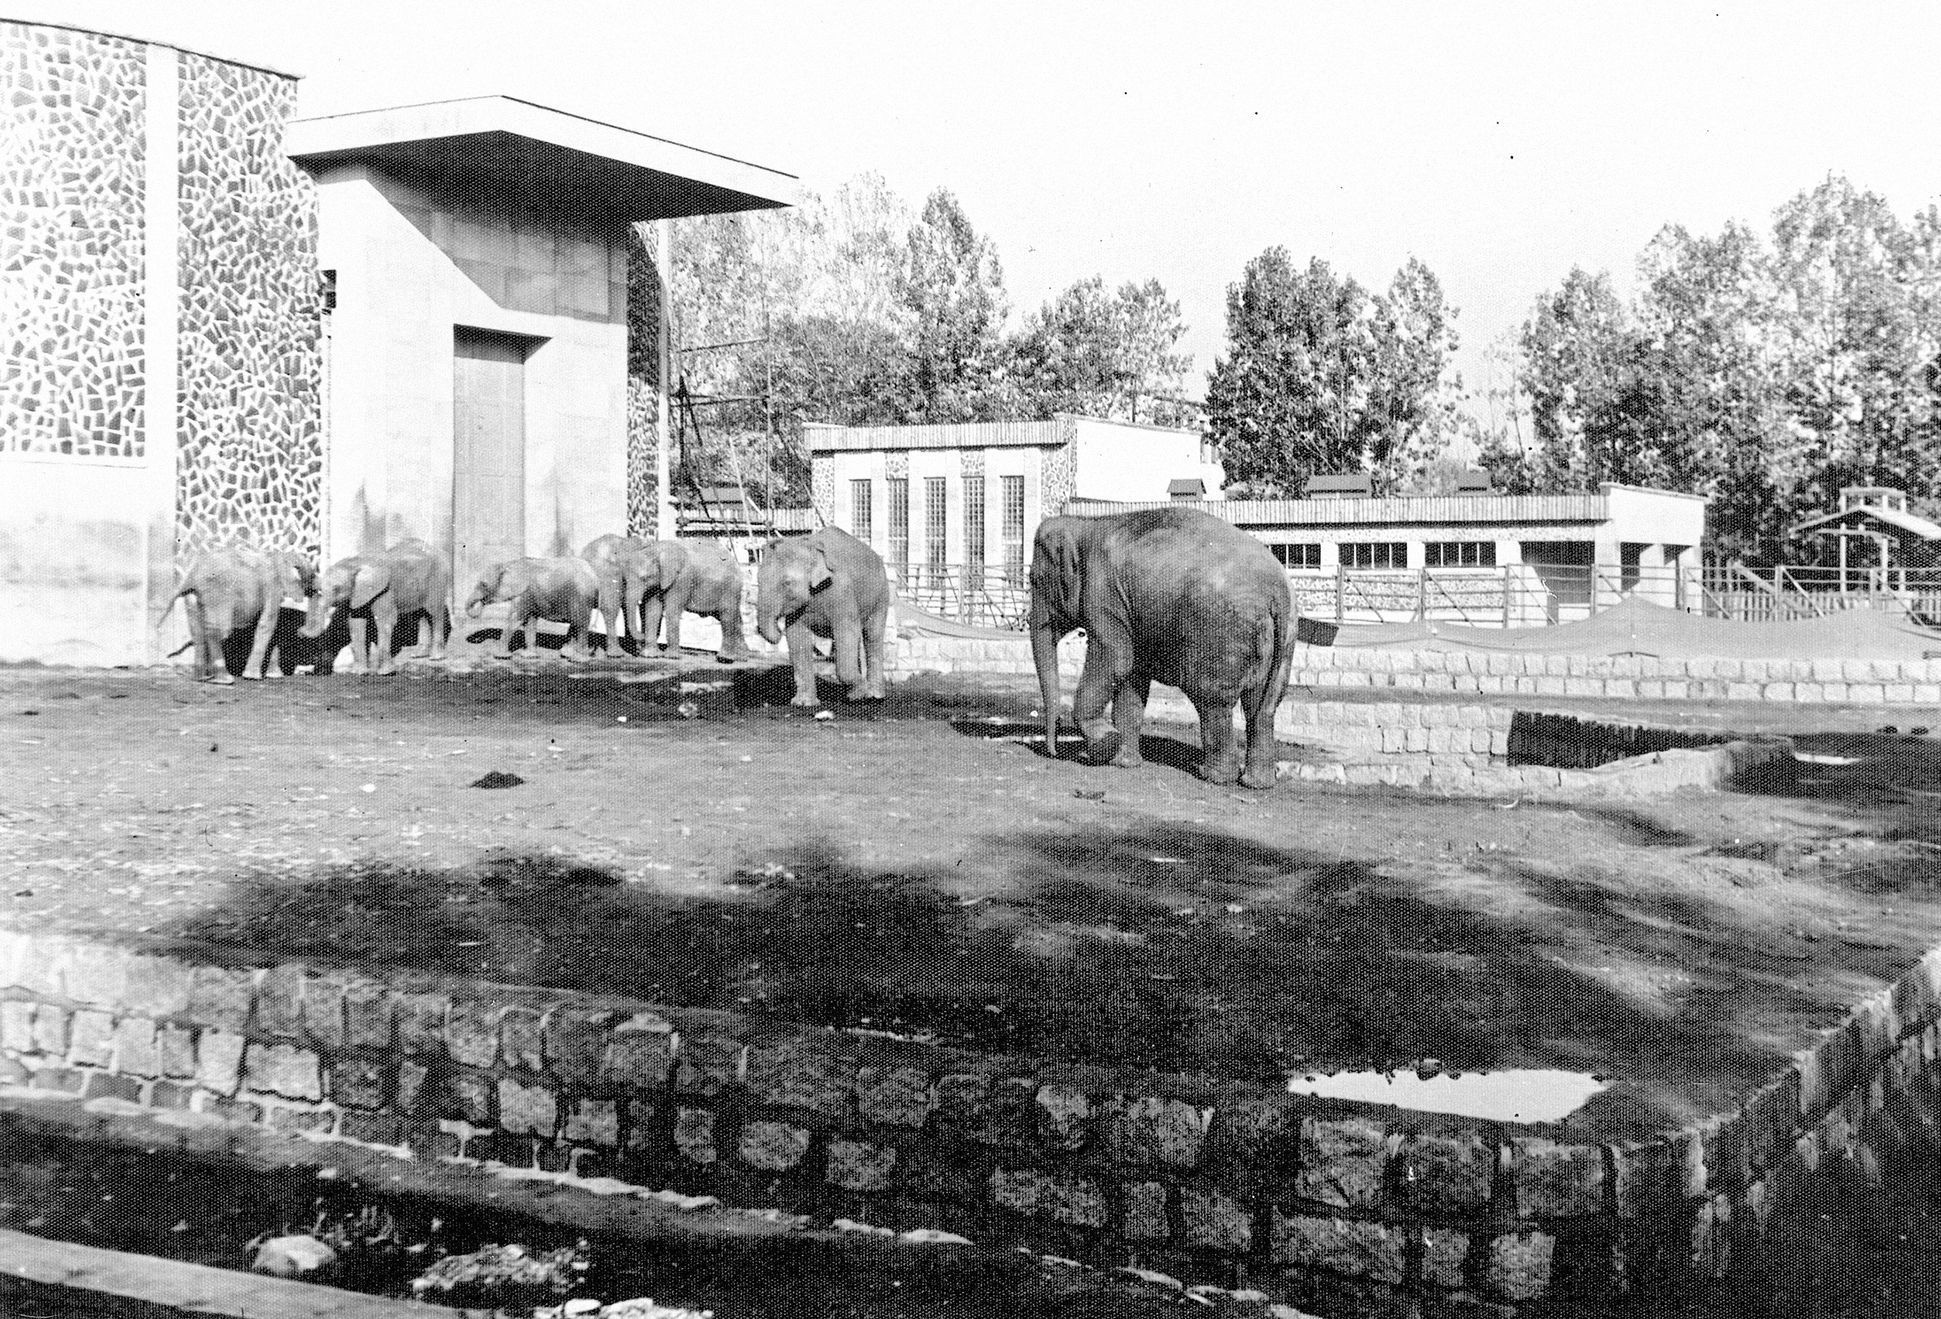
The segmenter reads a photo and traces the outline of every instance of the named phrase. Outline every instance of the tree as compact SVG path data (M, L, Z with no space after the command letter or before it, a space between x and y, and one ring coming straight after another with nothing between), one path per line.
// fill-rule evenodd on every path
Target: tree
M1030 316L1020 332L1006 343L1006 377L1015 391L1018 414L1042 419L1060 411L1123 420L1177 423L1184 410L1178 402L1188 358L1172 350L1186 330L1178 308L1155 278L1142 286L1129 282L1109 296L1099 276L1076 282Z
M999 411L992 394L999 375L1000 330L1008 310L999 262L992 242L977 234L954 195L942 188L932 194L908 234L897 297L910 320L912 383L916 422L974 421Z
M1344 467L1359 467L1366 437L1363 433L1369 360L1372 350L1367 294L1352 278L1341 280L1318 256L1297 272L1284 248L1276 246L1248 262L1241 281L1227 290L1228 352L1216 361L1207 384L1208 431L1223 459L1228 481L1253 495L1299 496L1311 475Z
M1445 303L1439 280L1426 265L1412 255L1393 279L1386 294L1375 300L1369 407L1374 438L1365 461L1375 474L1375 489L1384 492L1417 486L1448 465L1446 458L1461 413L1462 384L1450 367L1458 342L1454 327L1456 311Z
M1298 272L1278 246L1249 262L1240 284L1228 288L1228 354L1216 362L1207 390L1208 426L1225 462L1229 480L1256 494L1299 495L1311 475L1334 471L1370 471L1379 490L1390 491L1416 481L1434 467L1456 432L1461 385L1448 366L1456 344L1453 308L1446 306L1439 281L1424 263L1411 257L1384 293L1372 298L1352 277L1340 278L1318 257Z

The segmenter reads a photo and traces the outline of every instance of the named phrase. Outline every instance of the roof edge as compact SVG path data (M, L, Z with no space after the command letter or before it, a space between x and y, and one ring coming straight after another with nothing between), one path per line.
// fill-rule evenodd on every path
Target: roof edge
M17 17L0 13L0 22L27 27L47 28L124 41L145 46L155 46L252 70L300 82L306 76L250 60L236 58L170 41L136 35L130 32L88 27L77 23Z

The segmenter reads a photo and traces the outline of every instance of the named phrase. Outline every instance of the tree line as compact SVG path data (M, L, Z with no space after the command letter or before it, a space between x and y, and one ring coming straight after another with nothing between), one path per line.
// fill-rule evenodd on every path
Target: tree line
M1844 485L1895 485L1926 512L1941 502L1941 214L1932 206L1903 223L1881 197L1833 176L1779 206L1766 233L1732 221L1712 235L1667 225L1638 257L1633 295L1623 296L1610 272L1573 269L1494 350L1509 368L1490 398L1470 394L1453 368L1458 317L1433 270L1415 257L1373 291L1314 256L1301 265L1281 246L1253 258L1226 292L1226 345L1198 390L1189 380L1180 309L1156 278L1109 288L1100 277L1079 280L1012 325L999 254L948 191L934 192L914 215L873 175L793 209L677 221L671 310L680 373L693 393L724 400L707 419L714 433L795 502L808 496L801 423L880 424L1045 418L1060 410L1164 424L1201 424L1225 463L1232 495L1296 497L1313 474L1367 471L1379 493L1444 493L1462 467L1481 464L1508 493L1590 491L1606 480L1708 495L1710 552L1754 561L1781 553L1787 527L1833 505ZM632 302L653 323L652 289Z

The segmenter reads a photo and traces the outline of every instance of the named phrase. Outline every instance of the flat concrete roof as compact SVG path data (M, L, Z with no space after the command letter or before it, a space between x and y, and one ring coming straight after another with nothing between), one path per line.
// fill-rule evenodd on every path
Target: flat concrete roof
M335 164L360 162L434 184L464 196L512 197L535 209L624 222L693 216L795 205L802 189L796 176L510 97L492 96L380 109L294 121L285 133L285 153L312 171Z

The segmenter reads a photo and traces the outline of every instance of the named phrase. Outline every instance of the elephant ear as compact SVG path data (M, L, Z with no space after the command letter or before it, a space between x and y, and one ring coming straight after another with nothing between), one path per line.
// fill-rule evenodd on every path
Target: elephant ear
M689 555L684 546L671 542L663 542L656 547L655 554L660 575L660 583L662 590L670 587L689 563Z
M825 546L813 545L809 559L807 580L810 593L815 594L825 589L833 579L833 573L828 560Z
M1060 617L1072 618L1081 593L1082 559L1076 537L1070 533L1070 529L1048 521L1039 530L1030 577L1034 596L1042 597L1047 608Z
M391 574L389 566L374 564L365 564L358 568L353 580L350 607L355 610L369 607L376 597L384 592L390 586Z

